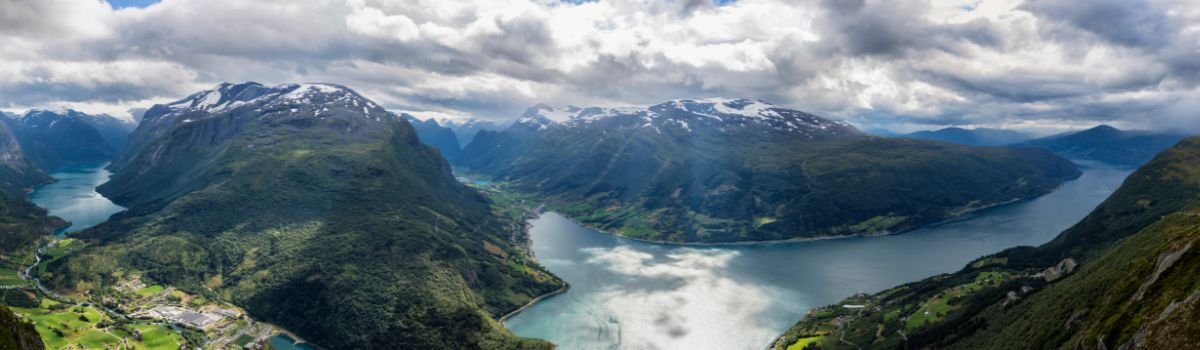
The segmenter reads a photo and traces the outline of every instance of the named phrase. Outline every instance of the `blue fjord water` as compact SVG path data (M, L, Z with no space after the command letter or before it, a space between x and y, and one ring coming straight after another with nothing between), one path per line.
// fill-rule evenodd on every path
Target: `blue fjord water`
M620 238L582 227L555 213L547 213L532 222L533 249L540 262L572 285L568 292L546 300L507 321L506 326L517 335L551 340L563 349L762 349L813 307L831 304L855 293L877 291L928 276L955 271L973 259L1014 246L1043 244L1082 218L1118 187L1130 171L1090 164L1081 178L1066 183L1059 190L1038 198L982 211L954 220L897 235L776 244L699 247L655 244Z
M83 230L108 220L110 216L126 209L115 204L95 191L95 188L109 179L111 173L105 169L108 163L76 163L57 169L49 174L56 182L37 187L31 194L31 200L40 207L47 209L50 214L71 222L69 226L56 234L62 235Z

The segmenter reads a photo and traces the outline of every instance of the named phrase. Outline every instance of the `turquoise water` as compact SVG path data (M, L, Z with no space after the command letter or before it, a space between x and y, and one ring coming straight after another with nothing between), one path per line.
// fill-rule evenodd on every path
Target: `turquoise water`
M49 174L56 182L38 187L31 193L31 200L39 206L48 210L50 215L58 216L72 224L56 234L60 236L83 230L108 220L111 215L125 210L125 208L115 204L95 191L95 188L108 180L111 174L105 168L108 163L76 163L57 169Z
M547 268L571 284L569 292L553 297L510 319L505 325L517 335L550 340L564 349L762 349L813 307L831 304L857 292L873 292L940 273L956 271L972 259L1010 247L1045 243L1086 215L1117 188L1130 172L1092 164L1082 177L1043 197L975 213L960 219L893 236L867 237L768 245L693 247L653 244L621 239L577 225L556 213L548 213L533 221L531 233L535 255Z
M272 348L276 350L314 350L315 348L305 343L296 344L294 339L286 335L277 335L269 338Z

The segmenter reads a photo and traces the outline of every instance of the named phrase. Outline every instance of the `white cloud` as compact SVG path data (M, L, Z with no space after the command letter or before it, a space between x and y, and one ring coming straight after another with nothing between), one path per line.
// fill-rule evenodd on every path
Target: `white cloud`
M645 105L672 98L722 96L759 98L870 127L915 127L935 125L1004 125L1043 129L1110 121L1157 129L1189 117L1179 96L1193 96L1199 82L1200 0L1103 1L1083 3L1061 0L1019 1L900 1L742 0L720 7L704 1L656 2L617 0L572 4L550 0L398 1L364 0L279 1L169 0L148 7L116 10L96 0L0 0L0 45L6 48L0 54L0 107L17 108L66 103L95 106L170 100L221 81L258 81L269 84L303 81L325 81L348 85L391 108L440 115L472 115L493 119L512 118L536 102L584 105ZM1112 19L1106 27L1091 24L1096 17Z
M724 274L730 262L738 256L739 252L724 250L685 249L669 252L659 259L649 253L624 246L608 249L591 248L583 250L592 256L584 263L601 266L625 277L647 279L646 285L665 283L672 286L665 290L642 291L637 288L610 288L600 292L597 298L605 309L624 311L604 313L616 318L612 322L620 327L616 341L623 348L644 349L708 348L719 349L732 349L744 345L745 339L761 339L766 342L774 336L769 327L748 327L759 323L758 316L769 306L767 293L755 286L740 283ZM743 332L734 336L727 334L702 331L715 329L737 329Z

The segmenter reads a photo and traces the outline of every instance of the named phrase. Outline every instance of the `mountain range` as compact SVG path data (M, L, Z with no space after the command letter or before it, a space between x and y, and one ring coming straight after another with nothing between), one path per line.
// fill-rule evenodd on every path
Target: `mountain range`
M26 190L52 180L46 172L71 162L111 160L112 179L97 190L128 210L75 236L88 245L48 264L43 281L57 292L101 303L107 290L136 278L242 306L252 315L328 348L441 348L550 349L548 342L514 336L497 321L533 299L566 286L533 259L523 216L455 180L450 161L468 177L482 177L588 225L638 239L690 243L757 241L900 232L974 211L1048 193L1081 171L1064 157L1142 167L1086 219L1043 246L1014 248L973 261L963 269L816 309L771 345L775 348L1185 348L1200 341L1200 291L1193 281L1200 268L1194 246L1200 238L1200 138L1117 130L1107 126L997 147L1017 135L990 130L949 129L897 138L868 135L845 123L752 99L673 100L647 107L614 108L535 105L504 130L482 121L445 125L390 112L347 87L329 84L261 85L253 82L221 85L145 111L139 124L68 110L33 110L0 123L0 262L11 269L61 223L28 200ZM31 327L0 306L0 348L41 349ZM478 132L464 148L457 127Z
M455 133L451 128L445 127L433 120L421 120L411 115L403 113L399 115L413 126L422 142L439 150L446 159L453 159L458 156L461 151L461 147L458 139Z
M938 142L868 136L849 125L754 99L674 100L644 108L555 107L537 104L505 131L481 131L454 162L465 171L508 184L514 190L536 196L550 207L586 224L629 237L670 242L730 242L897 232L994 205L1048 193L1064 180L1079 176L1079 170L1071 163L1042 150L969 147Z
M42 169L51 170L68 163L77 162L104 161L112 158L116 150L92 123L108 123L99 121L100 117L87 115L73 110L32 110L17 118L3 118L4 122L16 137L25 153Z
M459 142L460 147L465 148L474 138L480 131L497 131L502 130L508 127L509 123L490 121L471 118L464 121L446 120L439 122L442 126L451 129L455 134Z
M940 141L966 145L979 146L998 146L1011 144L1031 139L1032 137L1024 133L1012 130L983 128L967 129L955 127L951 127L929 131L921 131L907 134L900 136L907 138Z
M1080 222L1041 247L1018 247L977 259L958 272L936 276L869 295L856 295L838 304L813 310L773 345L775 349L811 348L834 349L868 348L877 349L914 348L977 349L1044 348L1119 349L1185 349L1200 344L1200 290L1195 276L1200 275L1200 196L1200 138L1189 138L1155 157L1131 175L1117 191Z
M177 101L150 108L111 167L113 178L97 190L129 210L76 236L94 243L48 265L47 285L65 294L103 297L96 294L133 276L244 307L254 318L280 325L316 344L337 349L398 348L523 348L550 348L547 342L515 337L495 320L538 296L561 287L562 283L530 258L522 218L498 215L489 199L456 181L441 154L420 142L412 125L348 88L326 84L291 84L268 87L257 83L224 84Z
M1045 148L1066 158L1099 161L1123 166L1136 167L1148 162L1157 154L1174 145L1188 135L1181 133L1130 131L1122 130L1106 125L1101 125L1090 129L1046 137L1013 144L1014 147L1034 147Z

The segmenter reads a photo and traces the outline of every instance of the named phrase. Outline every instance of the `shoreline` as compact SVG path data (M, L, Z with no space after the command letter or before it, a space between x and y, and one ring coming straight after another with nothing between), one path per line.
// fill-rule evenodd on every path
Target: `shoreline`
M519 308L504 315L498 319L501 324L507 327L505 324L509 319L520 314L540 302L550 298L556 296L566 293L570 288L570 284L564 280L563 282L563 286L553 291L537 296Z
M766 246L804 243L829 240L878 237L897 235L924 228L932 227L965 219L971 215L985 210L1035 199L1057 191L1064 185L1061 184L1050 191L1033 197L1014 199L995 203L964 211L958 214L935 222L895 231L886 230L874 233L854 233L843 235L838 235L811 237L800 237L784 239L749 241L717 242L680 242L655 240L625 236L581 222L567 215L557 211L543 209L544 205L540 206L538 212L539 216L548 212L552 212L577 225L620 239L625 239L642 243L687 247L725 247L748 246Z
M765 246L791 244L830 240L844 239L860 237L874 237L894 235L909 231L908 230L893 232L886 231L882 233L862 233L832 236L808 237L770 240L750 241L718 242L680 242L655 240L625 236L581 222L560 212L552 210L546 210L539 214L554 213L579 226L605 234L619 239L623 239L643 243L673 246L690 247L754 246L759 245Z
M1086 169L1092 168L1084 166L1077 175L1062 179L1055 187L1043 193L1023 198L1015 198L974 208L964 208L956 214L937 221L895 231L886 230L873 233L854 233L841 235L810 237L798 237L783 239L748 241L714 242L681 242L657 240L631 237L622 235L581 222L561 212L546 208L546 200L539 198L534 198L538 203L537 207L522 206L527 213L533 213L537 215L528 220L533 220L548 212L553 212L580 226L593 230L621 239L628 239L636 242L665 245L693 247L752 246L762 245L767 246L774 245L803 243L828 240L864 237L875 237L897 235L924 228L932 227L968 218L969 216L986 210L1036 199L1061 190L1067 182L1079 180L1084 174ZM498 185L495 181L486 176L474 174L464 174L460 172L455 172L456 179L465 184L475 178L488 178L488 184L483 186L492 188L497 191L521 194L522 192L510 190ZM529 251L533 256L531 236L528 243ZM1070 160L1078 166L1083 166L1074 160ZM529 226L527 222L525 229L527 235Z

